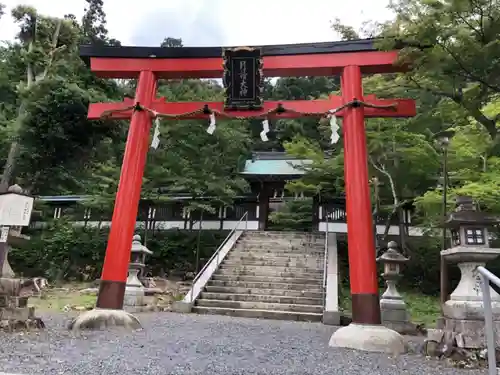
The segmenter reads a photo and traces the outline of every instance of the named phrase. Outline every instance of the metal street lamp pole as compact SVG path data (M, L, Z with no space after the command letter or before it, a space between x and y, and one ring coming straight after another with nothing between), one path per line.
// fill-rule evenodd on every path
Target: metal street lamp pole
M451 139L456 132L449 130L448 131L438 132L435 136L441 146L443 154L443 191L442 214L443 220L445 220L447 213L447 202L448 178L448 147ZM448 299L448 286L449 282L447 265L444 258L441 255L440 260L440 297L441 307ZM442 232L442 250L447 250L447 230L443 225Z

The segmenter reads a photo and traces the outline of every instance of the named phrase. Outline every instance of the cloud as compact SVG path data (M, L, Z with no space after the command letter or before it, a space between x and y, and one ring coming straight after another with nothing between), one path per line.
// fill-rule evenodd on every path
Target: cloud
M330 28L330 21L337 16L347 24L358 27L367 19L383 21L391 16L385 8L389 0L358 0L355 7L347 7L344 0L309 0L305 1L277 0L253 0L248 2L224 0L141 0L105 0L104 7L107 17L110 36L121 41L125 45L134 45L159 46L165 37L182 38L186 46L254 45L300 43L328 41L335 40L336 36ZM66 13L74 13L79 19L83 14L85 0L0 0L7 5L7 11L19 4L29 4L35 6L42 14L62 17ZM11 40L18 30L7 13L0 22L0 40Z
M227 40L225 27L223 21L220 16L223 12L226 0L218 1L220 0L201 1L195 0L184 0L181 2L173 2L170 7L161 9L155 9L145 13L139 22L135 25L131 34L130 40L134 45L157 46L162 42L165 37L182 38L184 45L189 46L209 46L226 44Z

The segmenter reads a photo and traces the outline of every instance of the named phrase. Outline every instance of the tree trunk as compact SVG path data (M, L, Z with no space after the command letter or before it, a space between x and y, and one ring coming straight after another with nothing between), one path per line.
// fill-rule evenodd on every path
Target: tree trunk
M16 138L11 144L6 162L5 163L3 173L0 182L0 192L6 192L8 189L10 181L12 177L19 149L19 143Z
M8 188L13 176L16 163L20 148L19 136L26 115L25 110L26 104L23 99L18 110L18 115L15 121L14 132L14 138L10 146L9 152L4 166L2 176L0 180L0 192L6 192ZM32 85L29 79L27 87L29 89Z
M19 136L25 120L26 112L26 99L23 99L20 104L17 117L14 124L14 138L11 144L0 182L0 192L6 192L13 177L20 148ZM51 48L48 61L42 74L38 78L38 82L46 78L52 66L55 54L60 50L64 49L65 45L57 48L57 43L59 38L62 21L60 19L52 36L51 44ZM28 61L26 69L26 91L30 91L36 81L34 68L32 63ZM34 44L36 35L32 35L32 39L28 44L28 56L34 51Z

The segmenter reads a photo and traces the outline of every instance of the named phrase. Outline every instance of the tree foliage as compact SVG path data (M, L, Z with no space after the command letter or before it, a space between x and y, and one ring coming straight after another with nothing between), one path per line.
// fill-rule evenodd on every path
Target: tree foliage
M392 3L392 8L396 14L396 19L384 25L383 35L386 36L386 47L390 48L399 44L405 47L402 51L401 61L410 65L411 70L402 76L404 84L412 88L427 91L441 98L444 103L452 102L464 110L466 114L482 125L493 139L497 137L500 113L486 113L484 108L500 93L500 68L498 62L500 58L500 2L495 0L400 0Z

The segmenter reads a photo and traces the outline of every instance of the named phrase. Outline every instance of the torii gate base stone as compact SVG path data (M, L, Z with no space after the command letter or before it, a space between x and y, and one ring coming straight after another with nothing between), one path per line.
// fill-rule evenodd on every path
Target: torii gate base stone
M375 48L373 39L355 41L260 47L263 65L255 73L270 77L305 76L328 76L340 74L342 95L324 100L300 101L263 102L262 112L254 110L226 110L224 116L250 118L259 116L265 111L267 117L295 118L313 114L319 117L342 105L336 116L344 117L343 126L349 257L353 323L336 331L331 337L330 346L397 354L406 351L403 339L399 334L381 325L381 319L368 174L366 138L364 124L364 117L410 117L416 115L415 102L405 99L382 100L363 95L362 74L391 73L404 69L396 64L398 51L381 51ZM224 72L223 49L218 47L151 48L147 47L102 47L82 46L80 55L90 64L91 70L101 77L138 79L134 102L90 104L89 119L98 119L107 114L113 118L130 119L130 125L103 269L96 310L82 314L71 325L71 329L98 328L110 325L140 327L138 320L122 310L130 253L130 243L134 232L153 114L178 119L208 118L207 109L219 114L226 109L223 103L170 103L156 98L156 83L157 79L221 78ZM278 106L285 110L271 112Z

